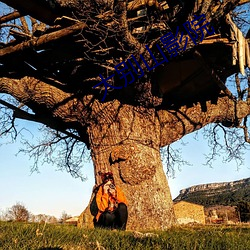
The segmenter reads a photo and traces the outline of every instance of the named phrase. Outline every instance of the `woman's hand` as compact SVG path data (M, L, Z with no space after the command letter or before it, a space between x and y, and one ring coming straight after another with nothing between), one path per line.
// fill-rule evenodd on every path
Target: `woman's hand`
M110 185L106 183L103 187L104 193L106 193L107 195L109 188L110 190L109 186Z
M112 188L109 188L108 191L113 197L116 196L116 190Z

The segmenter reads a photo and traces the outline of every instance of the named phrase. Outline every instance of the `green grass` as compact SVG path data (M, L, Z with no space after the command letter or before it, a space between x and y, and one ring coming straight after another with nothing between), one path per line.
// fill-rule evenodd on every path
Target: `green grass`
M70 249L75 250L79 249L96 250L125 250L129 249L142 250L151 250L166 249L183 250L187 249L198 250L210 250L214 249L225 250L250 250L250 226L204 226L182 227L175 227L165 231L155 231L147 237L138 238L139 236L133 232L129 231L124 232L104 230L97 229L93 230L79 229L73 226L57 225L49 225L30 223L0 222L0 249L6 250L9 249L16 249L20 250L25 249L63 249L65 250ZM38 236L37 228L41 234Z

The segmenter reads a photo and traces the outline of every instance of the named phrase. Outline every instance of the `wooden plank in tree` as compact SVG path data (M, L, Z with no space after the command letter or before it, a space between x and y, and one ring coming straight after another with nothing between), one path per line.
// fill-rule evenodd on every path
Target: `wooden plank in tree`
M249 3L250 1L250 0L240 0L238 6L241 5L246 4L244 3Z
M22 41L25 40L30 39L31 37L31 35L17 31L18 30L12 30L14 29L10 30L9 34L13 36L15 39L20 41L21 39Z
M22 51L29 48L34 47L38 48L43 45L60 39L67 36L72 35L82 30L88 26L84 23L78 23L76 24L71 26L51 33L49 34L42 35L42 36L38 38L34 38L28 41L23 42L16 45L7 47L0 50L0 57L2 57L10 55L14 53Z
M21 17L22 15L19 11L15 11L11 13L3 16L1 17L0 18L0 24L8 22L17 18Z
M205 44L209 44L220 43L224 43L226 45L230 45L234 44L234 42L230 42L228 38L217 38L213 39L204 39L200 44L200 45L203 44L201 45Z
M29 15L45 23L49 24L53 24L55 19L61 15L56 12L57 11L53 12L52 7L50 7L48 2L46 1L22 0L1 0L1 2L3 2L7 5L25 14L25 15Z

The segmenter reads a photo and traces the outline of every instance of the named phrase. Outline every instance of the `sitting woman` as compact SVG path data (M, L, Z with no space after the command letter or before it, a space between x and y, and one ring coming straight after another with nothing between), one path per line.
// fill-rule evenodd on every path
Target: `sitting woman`
M98 209L98 213L96 217L97 225L99 227L114 229L126 230L126 225L128 216L127 207L127 201L122 191L119 187L115 186L113 175L110 171L109 173L102 174L102 184L99 189L96 195L96 201Z

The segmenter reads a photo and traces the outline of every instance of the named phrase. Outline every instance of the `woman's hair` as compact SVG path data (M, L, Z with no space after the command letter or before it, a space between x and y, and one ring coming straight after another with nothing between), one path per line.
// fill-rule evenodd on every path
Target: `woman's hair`
M101 176L102 182L105 183L109 180L112 180L114 183L114 179L113 174L112 172L105 172L107 173L102 173Z

